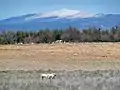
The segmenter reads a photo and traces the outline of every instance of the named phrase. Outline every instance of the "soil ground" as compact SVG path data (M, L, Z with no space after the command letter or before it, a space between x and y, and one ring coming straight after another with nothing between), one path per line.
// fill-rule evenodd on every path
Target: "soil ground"
M52 70L89 70L107 70L111 69L116 70L120 69L120 43L64 43L66 44L60 43L56 43L58 44L43 44L25 45L0 45L0 69L1 71L6 70L47 70L51 69Z

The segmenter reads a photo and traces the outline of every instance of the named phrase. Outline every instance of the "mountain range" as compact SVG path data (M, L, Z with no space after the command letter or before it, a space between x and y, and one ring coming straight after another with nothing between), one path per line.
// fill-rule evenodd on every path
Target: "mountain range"
M84 12L83 12L76 10L63 9L59 10L48 12L36 14L30 14L18 16L5 19L0 20L0 30L33 30L48 29L46 28L53 29L64 29L69 27L70 26L78 28L83 29L91 27L101 28L105 29L110 28L114 26L120 26L120 14L101 14L103 13L97 14L91 14Z

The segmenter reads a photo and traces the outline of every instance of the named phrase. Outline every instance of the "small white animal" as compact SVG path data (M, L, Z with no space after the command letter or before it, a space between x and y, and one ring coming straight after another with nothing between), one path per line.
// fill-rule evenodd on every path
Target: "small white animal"
M54 79L56 75L55 73L52 73L48 74L41 74L42 80L45 78L52 79Z

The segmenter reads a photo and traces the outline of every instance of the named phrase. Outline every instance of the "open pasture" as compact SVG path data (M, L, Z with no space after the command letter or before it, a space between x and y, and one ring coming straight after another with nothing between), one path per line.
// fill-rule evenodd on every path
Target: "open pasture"
M39 69L46 70L50 70L48 69L55 70L76 70L80 69L85 70L99 70L120 69L120 43L58 43L56 44L43 44L25 45L0 45L0 70L41 70Z

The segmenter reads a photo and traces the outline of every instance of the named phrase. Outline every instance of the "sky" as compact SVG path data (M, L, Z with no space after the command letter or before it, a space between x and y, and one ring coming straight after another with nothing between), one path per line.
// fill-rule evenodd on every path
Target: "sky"
M27 14L38 13L51 11L55 10L59 10L64 8L67 9L78 10L93 14L101 13L108 14L120 14L120 0L0 0L0 19L3 19L11 17L23 15Z

